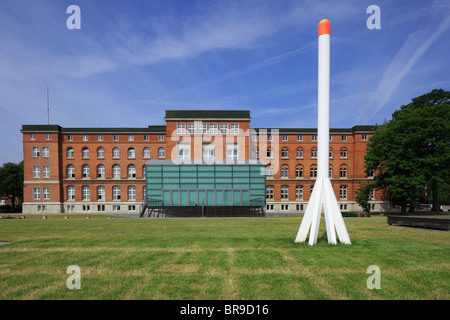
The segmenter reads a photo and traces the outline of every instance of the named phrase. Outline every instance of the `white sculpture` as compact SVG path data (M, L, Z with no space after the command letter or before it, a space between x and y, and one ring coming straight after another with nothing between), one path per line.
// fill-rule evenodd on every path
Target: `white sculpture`
M329 114L330 80L330 22L326 19L319 22L318 53L318 154L317 177L313 190L300 226L295 242L305 242L310 229L309 241L309 245L313 245L317 243L322 207L324 210L328 243L333 244L337 244L336 235L336 231L340 241L346 244L351 244L349 236L342 216L328 175L329 163Z

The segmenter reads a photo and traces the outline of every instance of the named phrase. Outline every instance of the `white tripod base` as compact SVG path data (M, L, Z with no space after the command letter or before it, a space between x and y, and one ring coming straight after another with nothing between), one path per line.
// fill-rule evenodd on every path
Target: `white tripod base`
M336 235L336 231L340 241L346 244L351 244L351 242L343 219L329 178L317 178L314 188L299 229L295 242L305 242L310 229L309 244L311 246L317 243L318 233L320 222L322 207L323 205L326 224L326 228L328 243L333 244L337 244Z

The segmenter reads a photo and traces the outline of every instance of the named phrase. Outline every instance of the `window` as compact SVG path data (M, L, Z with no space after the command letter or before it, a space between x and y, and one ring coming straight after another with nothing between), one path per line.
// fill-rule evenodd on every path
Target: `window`
M50 178L50 171L49 166L43 166L43 178Z
M227 151L227 160L238 160L238 145L236 144L228 143L226 149L227 147L226 153Z
M281 186L281 199L288 199L288 197L289 187L287 186Z
M40 200L40 188L33 188L33 199L36 200Z
M220 126L220 134L228 134L228 123L221 123Z
M50 188L46 188L48 187L44 188L43 189L43 200L49 200L50 198Z
M90 211L90 205L82 205L82 211Z
M347 168L343 166L341 167L340 168L340 178L346 178L347 176Z
M135 157L135 149L133 148L129 148L128 151L128 158L130 159L134 159Z
M235 134L235 135L239 134L239 123L231 123L231 128L230 132L231 134Z
M134 165L129 165L128 168L128 178L135 178L136 176L136 170Z
M188 144L179 143L177 146L177 152L178 160L190 160L190 145Z
M159 135L158 137L158 141L164 141L164 136L163 135Z
M288 150L285 146L283 149L282 147L281 156L283 158L288 158Z
M120 211L120 205L113 205L113 211Z
M317 158L317 150L316 148L312 148L311 151L311 159L313 159Z
M266 168L266 178L273 178L274 176L274 171L273 167L268 167L270 168Z
M70 200L75 200L75 190L74 186L68 186L67 189L67 199Z
M128 205L128 211L135 211L136 210L136 206L134 205Z
M363 133L362 138L363 141L367 141L367 136L368 135L364 134Z
M333 152L331 148L329 151L329 159L332 159L333 157Z
M113 135L113 141L119 141L119 136L117 135Z
M120 157L120 152L119 148L115 147L116 148L113 148L112 152L114 160L115 159L121 158Z
M49 154L49 147L42 147L42 155L43 157L47 157L51 156Z
M289 210L289 205L287 204L282 204L281 206L281 210L285 211Z
M198 128L199 134L207 134L207 124L205 123L199 123Z
M72 135L68 135L67 137L67 141L73 141L73 136Z
M158 158L165 158L165 149L161 147L161 148L158 149Z
M312 178L316 178L317 176L317 167L315 166L311 166L310 171L310 177Z
M75 178L75 169L73 165L68 165L67 170L67 177L70 178Z
M82 151L82 158L89 158L89 149L87 148L83 148Z
M267 186L266 189L266 199L273 199L274 197L274 187L272 186Z
M143 158L145 158L149 159L150 157L150 149L147 147L143 149Z
M298 135L297 137L297 141L303 141L303 136L302 135Z
M282 141L288 141L288 136L287 135L283 135L282 137Z
M331 143L332 139L332 136L330 134L329 136L329 140Z
M296 210L299 211L303 211L304 209L304 208L303 204L297 204L296 206Z
M272 141L273 137L272 135L268 135L267 140L268 141Z
M284 167L282 167L281 170L281 178L288 178L288 167L286 166Z
M104 148L100 147L97 149L97 157L100 158L104 158Z
M105 211L105 205L97 205L97 211Z
M134 135L128 135L128 141L134 141Z
M344 148L340 150L340 157L343 158L347 158L347 150Z
M104 165L101 165L101 164L97 166L97 178L105 178L105 169Z
M254 134L252 136L252 141L258 141L258 135Z
M317 135L313 135L312 137L312 141L317 141Z
M104 141L104 139L103 135L98 135L98 141Z
M105 200L105 187L103 186L98 186L97 189L97 200Z
M120 178L120 166L118 165L114 165L113 168L113 178Z
M38 147L34 147L32 148L33 152L33 157L35 158L40 156L40 148Z
M36 138L35 134L30 134L30 140L36 140Z
M340 199L347 199L347 186L341 186L340 189Z
M46 134L46 140L51 140L51 134Z
M136 187L134 186L129 186L128 189L128 200L131 201L135 201L136 199Z
M303 167L301 166L297 166L295 170L295 177L298 178L303 178Z
M113 200L120 200L121 198L121 193L120 186L113 186L113 190L112 188L113 194Z
M40 178L40 166L33 166L33 178Z
M218 134L218 124L216 123L210 123L209 128L209 132L211 135L216 134Z
M271 148L267 148L267 158L273 158L273 152Z
M202 147L202 155L204 160L214 160L215 158L215 149L214 144L203 144Z
M83 200L90 200L90 187L88 186L83 186L82 188L82 192Z
M143 137L143 141L149 141L149 136L148 135L144 135Z
M84 141L88 141L88 136L87 135L83 135L82 141L83 140Z
M303 199L303 186L296 186L296 199Z
M177 134L185 134L186 132L186 124L184 123L177 123Z
M329 167L328 173L328 177L331 178L332 178L332 167Z
M74 149L70 147L67 149L66 156L67 154L67 158L73 158L74 156Z
M300 159L303 158L303 149L299 148L296 150L296 157Z
M196 132L195 123L188 123L188 134L196 134Z
M89 165L83 165L82 170L82 177L85 178L90 178L90 169Z
M347 141L347 136L346 135L342 135L341 137L341 141L343 142Z

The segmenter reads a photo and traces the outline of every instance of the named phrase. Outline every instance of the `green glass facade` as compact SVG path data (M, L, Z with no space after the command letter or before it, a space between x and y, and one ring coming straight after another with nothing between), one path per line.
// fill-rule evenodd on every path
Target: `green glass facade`
M218 206L248 206L257 200L265 202L266 183L265 170L265 164L260 162L254 163L247 162L235 164L199 164L191 163L175 164L169 160L149 160L146 165L146 198L147 206Z

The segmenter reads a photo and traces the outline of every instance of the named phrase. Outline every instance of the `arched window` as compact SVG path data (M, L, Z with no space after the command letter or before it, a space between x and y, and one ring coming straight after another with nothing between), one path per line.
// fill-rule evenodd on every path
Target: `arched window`
M310 171L310 177L312 178L316 178L317 176L317 167L315 166L311 166Z
M165 158L165 149L161 147L161 148L158 149L158 158Z
M146 146L143 150L143 158L148 159L150 158L150 149L147 147Z
M331 148L329 150L329 158L332 159L333 157L333 152Z
M281 178L288 178L288 168L287 166L283 166L281 169Z
M296 199L303 199L303 186L296 186Z
M105 187L103 186L98 186L97 189L97 200L105 200L106 196L105 195Z
M104 158L104 148L100 147L97 149L97 157L100 158Z
M115 147L114 149L113 147L112 154L113 154L113 158L117 159L120 158L120 152L119 148Z
M301 148L297 148L296 153L296 158L300 159L303 158L303 149Z
M317 157L317 148L312 148L311 151L311 159L316 159Z
M296 166L295 173L295 177L298 178L303 178L303 167L301 165L297 165L299 166Z
M134 159L135 157L135 149L133 148L129 148L128 151L128 158L130 159Z
M267 168L266 169L266 178L273 178L274 172L274 171L273 167L269 167Z
M113 186L112 190L113 192L113 200L120 200L121 198L121 193L120 186Z
M281 157L284 158L288 158L288 151L287 147L283 147L281 153Z
M346 148L342 148L340 151L340 157L343 158L347 158L347 150Z
M82 149L82 158L89 158L89 149L86 147Z
M128 200L131 201L135 201L136 199L136 187L134 186L129 186L128 189Z
M134 165L129 165L128 168L128 178L135 178L136 176L136 170Z
M281 199L288 199L289 191L289 187L287 186L281 186Z
M89 165L83 165L82 168L82 177L85 178L90 178L90 169Z
M105 178L105 169L104 165L101 165L101 164L97 166L97 178Z
M120 178L120 166L118 165L114 165L113 168L113 178Z
M82 199L85 200L90 200L90 187L88 186L83 186L82 189Z
M74 149L70 147L67 149L67 154L66 152L67 158L73 158L74 156Z
M67 199L70 200L75 200L75 190L74 186L68 186L67 189Z
M345 166L341 166L340 169L340 178L346 178L347 176L347 168Z
M332 171L333 171L331 166L330 168L329 166L328 177L331 178L332 178Z
M68 165L67 170L67 178L75 178L75 169L73 165Z

